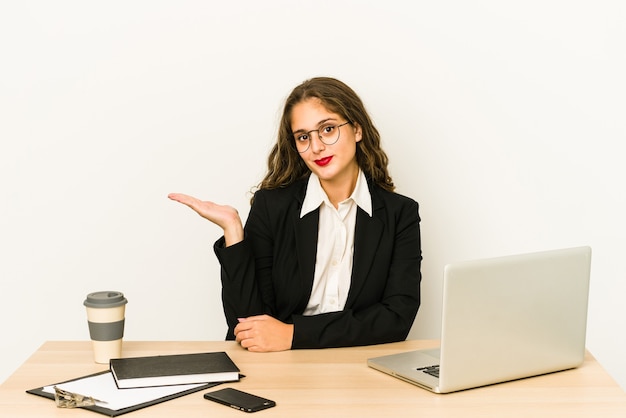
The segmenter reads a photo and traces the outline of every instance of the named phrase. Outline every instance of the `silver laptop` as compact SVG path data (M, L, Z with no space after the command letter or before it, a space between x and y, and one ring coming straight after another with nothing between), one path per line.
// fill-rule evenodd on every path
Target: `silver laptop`
M578 247L449 264L444 268L441 343L439 349L414 351L368 359L367 364L373 368L437 393L446 393L578 367L584 359L591 256L591 247Z

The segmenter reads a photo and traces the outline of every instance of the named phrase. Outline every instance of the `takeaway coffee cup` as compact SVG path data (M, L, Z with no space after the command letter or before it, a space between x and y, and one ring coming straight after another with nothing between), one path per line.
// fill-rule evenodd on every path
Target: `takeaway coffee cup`
M120 358L122 350L122 340L124 331L125 313L125 307L127 300L121 292L113 291L100 291L88 294L84 302L86 308L90 335L92 342L94 354L94 359L96 363L108 364L111 358Z

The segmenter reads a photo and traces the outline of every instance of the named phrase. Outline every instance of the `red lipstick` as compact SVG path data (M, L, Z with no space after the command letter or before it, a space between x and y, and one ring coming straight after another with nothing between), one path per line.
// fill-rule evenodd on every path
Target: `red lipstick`
M333 157L331 156L323 158L313 161L319 166L325 166L328 164L329 164Z

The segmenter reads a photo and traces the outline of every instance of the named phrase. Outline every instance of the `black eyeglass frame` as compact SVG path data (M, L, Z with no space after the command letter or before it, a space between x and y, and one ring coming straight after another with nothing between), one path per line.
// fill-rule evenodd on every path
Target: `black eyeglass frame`
M336 125L332 124L325 124L321 126L317 129L304 132L297 136L306 135L309 137L307 141L308 141L307 147L303 150L298 149L298 142L303 142L298 140L296 135L292 135L294 141L294 145L296 149L299 153L303 153L309 150L311 143L311 133L316 131L318 138L323 144L328 145L333 145L339 141L340 137L341 127L353 122L348 121L341 124ZM329 143L325 142L320 134L320 130L329 127L338 128L337 137L334 141Z

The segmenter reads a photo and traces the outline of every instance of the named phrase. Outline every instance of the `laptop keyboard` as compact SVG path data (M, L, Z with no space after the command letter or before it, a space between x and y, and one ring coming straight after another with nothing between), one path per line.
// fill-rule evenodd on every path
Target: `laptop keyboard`
M421 371L437 378L439 378L439 365L432 365L434 366L430 366L418 368L415 370Z

